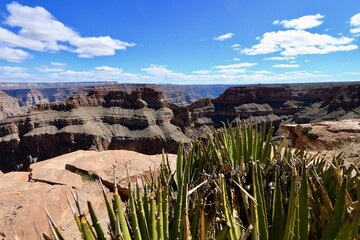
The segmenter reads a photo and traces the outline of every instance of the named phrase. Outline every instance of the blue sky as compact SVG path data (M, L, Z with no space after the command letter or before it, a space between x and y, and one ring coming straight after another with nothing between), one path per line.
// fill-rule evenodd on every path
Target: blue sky
M113 81L137 83L212 84L216 83L231 84L306 82L360 81L360 2L356 0L332 1L326 0L295 0L291 1L269 0L240 1L230 0L163 0L114 0L92 1L79 0L69 1L62 0L12 1L5 1L0 2L0 82L18 82L25 81L48 82L83 81Z

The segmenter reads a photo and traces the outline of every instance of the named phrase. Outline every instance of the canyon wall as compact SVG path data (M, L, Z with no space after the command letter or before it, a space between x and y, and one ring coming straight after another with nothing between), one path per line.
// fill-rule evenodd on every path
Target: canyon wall
M43 160L77 150L93 150L124 149L149 154L161 153L162 149L171 153L176 153L178 144L183 143L187 145L196 138L204 138L213 127L218 128L226 124L233 124L239 121L246 121L261 124L272 125L278 130L280 123L304 123L328 120L336 120L360 118L360 84L316 84L312 85L268 85L231 87L217 98L204 98L196 101L189 105L177 104L167 101L163 93L152 87L139 88L133 91L131 86L125 90L120 90L113 86L100 86L88 89L86 94L82 92L62 101L47 103L36 90L32 92L32 101L38 101L37 105L27 106L27 112L12 113L0 121L0 169L4 172L19 169L25 169L30 163ZM1 102L2 109L22 109L16 99L3 95L7 101Z

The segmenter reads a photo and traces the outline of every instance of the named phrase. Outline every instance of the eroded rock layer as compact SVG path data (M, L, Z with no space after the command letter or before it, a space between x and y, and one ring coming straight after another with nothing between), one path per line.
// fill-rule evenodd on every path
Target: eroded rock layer
M288 85L248 86L232 87L227 90L217 98L213 99L203 99L195 102L188 107L195 125L213 125L217 126L227 122L242 120L257 122L273 123L274 127L278 127L281 121L304 123L326 120L338 120L356 118L360 118L360 84L323 84L301 85Z
M150 177L149 168L153 171L158 169L162 161L162 155L146 155L134 152L121 150L99 152L93 151L77 151L31 165L28 172L12 172L0 175L0 239L15 239L30 240L37 239L34 224L40 232L50 233L44 207L45 206L58 226L65 239L81 239L75 220L66 199L66 194L69 198L71 203L75 206L70 190L75 188L79 196L81 208L86 209L86 201L90 201L100 220L102 226L107 227L107 212L98 178L102 179L109 200L112 196L108 187L114 187L113 169L117 175L116 184L120 190L121 198L126 199L128 192L128 179L133 184L144 175ZM176 155L169 154L167 158L171 169L174 170ZM85 214L89 213L85 210Z
M7 171L26 168L32 162L39 161L81 149L90 150L126 149L148 154L161 153L162 149L170 153L176 152L179 143L189 144L190 140L180 128L188 127L190 123L188 115L177 117L171 107L176 107L176 113L180 112L177 106L168 105L164 100L161 93L150 88L142 88L128 94L121 91L94 91L85 96L74 96L63 102L39 104L33 107L27 115L4 119L0 123L0 169Z
M161 92L151 87L146 87L131 91L133 86L125 91L117 89L118 85L108 85L91 88L86 95L80 92L64 101L46 103L46 98L41 97L39 92L34 91L29 99L39 103L30 107L26 114L6 118L0 121L0 169L4 172L19 169L25 169L31 162L40 161L66 153L82 149L89 150L126 149L148 154L161 153L162 149L171 153L175 153L179 143L190 144L193 139L205 137L207 132L211 131L213 127L218 128L226 124L233 124L239 121L248 121L260 124L273 125L277 129L281 122L290 123L305 123L328 120L338 120L360 118L360 84L345 84L281 85L268 85L232 87L216 98L204 98L185 106L169 103ZM16 103L9 101L13 105L16 110Z

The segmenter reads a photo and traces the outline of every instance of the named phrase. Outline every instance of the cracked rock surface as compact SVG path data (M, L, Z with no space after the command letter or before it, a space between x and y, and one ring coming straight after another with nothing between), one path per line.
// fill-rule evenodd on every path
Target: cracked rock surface
M122 197L126 198L128 182L126 167L127 165L130 181L134 182L143 174L149 174L149 169L156 170L161 165L162 155L147 155L125 150L101 151L78 151L60 156L46 161L33 164L30 167L31 172L11 172L0 175L0 236L6 239L14 239L15 234L20 239L36 239L34 224L40 232L49 232L44 207L45 206L67 239L81 239L70 208L66 199L66 195L71 199L71 188L77 189L83 209L87 214L86 201L90 201L102 222L102 226L106 227L107 214L100 187L97 177L101 178L106 186L113 186L114 180L112 173L114 166L117 176L117 185L121 188ZM168 157L171 168L175 166L176 155L169 154ZM109 197L111 200L111 192L106 188Z

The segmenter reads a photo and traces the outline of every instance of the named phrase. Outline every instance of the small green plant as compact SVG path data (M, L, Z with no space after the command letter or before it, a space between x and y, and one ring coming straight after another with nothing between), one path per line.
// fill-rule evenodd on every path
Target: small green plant
M316 134L311 132L312 128L310 127L305 127L302 129L302 133L307 136L310 140L316 140L319 136Z
M359 238L360 214L360 174L355 165L344 165L341 155L335 156L331 164L324 159L308 155L303 151L292 151L286 147L284 138L276 146L272 138L273 128L268 129L244 123L232 128L224 127L223 131L216 131L208 137L207 143L195 142L191 150L186 154L181 144L177 155L176 171L172 172L164 153L159 175L143 179L134 184L129 183L129 199L124 210L116 186L113 196L113 200L109 201L103 187L103 193L109 220L109 233L105 233L104 228L100 225L90 202L88 206L91 219L91 224L81 210L77 195L72 195L78 210L74 210L69 200L69 204L73 211L75 220L84 239L122 239L126 240L175 239L187 240L224 239L236 240L241 239L282 239L286 240L305 239L332 239L351 240ZM43 234L44 239L65 239L48 214L53 237Z
M97 175L93 173L89 173L84 171L78 170L76 170L75 173L81 176L82 180L85 181L96 181L98 180L98 176Z

